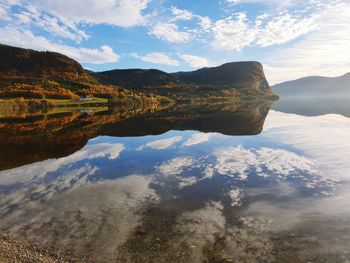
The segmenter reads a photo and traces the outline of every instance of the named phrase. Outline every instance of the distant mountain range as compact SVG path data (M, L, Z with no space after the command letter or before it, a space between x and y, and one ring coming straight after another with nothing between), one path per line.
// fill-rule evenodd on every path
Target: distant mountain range
M315 116L334 113L346 116L350 116L350 109L349 105L350 99L350 73L337 77L328 77L312 76L286 82L272 86L272 90L279 95L279 100L273 104L273 109L284 112L304 115Z
M221 91L225 89L235 90L241 94L248 94L256 96L263 95L274 96L264 74L262 65L257 62L242 62L228 63L218 67L204 68L195 71L187 72L168 73L154 69L119 69L102 72L94 72L86 70L76 61L64 55L53 52L41 52L4 45L0 45L0 98L4 96L17 96L16 94L32 96L42 96L47 97L58 91L62 97L65 93L72 97L86 95L108 97L117 97L119 93L126 89L141 92L152 92L156 93L162 90L172 90L191 90L194 95L199 90L207 91L209 89L213 92L219 91L225 96L235 94ZM116 87L120 90L115 91Z
M328 77L314 76L306 77L291 81L284 82L271 87L273 91L277 93L280 97L291 96L341 96L345 94L350 95L350 73L337 77Z

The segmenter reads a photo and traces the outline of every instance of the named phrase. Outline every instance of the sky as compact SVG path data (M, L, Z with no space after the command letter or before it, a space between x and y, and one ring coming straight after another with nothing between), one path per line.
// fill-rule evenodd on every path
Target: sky
M255 60L262 63L269 83L273 84L306 76L316 75L329 76L340 76L350 71L350 0L190 0L40 0L0 0L0 43L38 50L48 50L62 53L78 61L87 69L99 71L121 68L155 68L170 72L193 70L203 67L217 66L227 62Z

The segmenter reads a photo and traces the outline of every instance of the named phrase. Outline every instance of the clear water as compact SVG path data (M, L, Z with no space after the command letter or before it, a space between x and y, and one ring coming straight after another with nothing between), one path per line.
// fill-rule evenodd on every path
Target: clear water
M30 128L36 121L3 120L0 172L0 231L38 241L43 245L62 249L89 262L350 262L350 256L350 119L336 113L314 116L306 116L280 112L260 105L241 109L181 109L137 115L117 120L112 119L100 124L85 122L90 116L77 114L75 123L70 116L70 130L61 128L54 120L63 116L50 117L53 124ZM22 129L11 130L19 122ZM110 115L100 114L98 121Z

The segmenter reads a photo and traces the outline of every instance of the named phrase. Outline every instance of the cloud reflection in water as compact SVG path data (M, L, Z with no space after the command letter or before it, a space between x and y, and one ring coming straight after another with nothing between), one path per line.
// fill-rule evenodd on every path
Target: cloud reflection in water
M294 235L297 250L316 257L316 252L302 246L307 242L324 246L323 240L333 240L338 235L338 242L333 242L333 251L341 251L334 248L340 241L350 245L345 239L350 230L343 222L350 218L350 211L347 207L349 171L348 155L350 120L344 117L333 115L314 117L305 117L272 111L268 116L263 134L252 137L234 137L190 131L171 131L157 139L140 137L132 138L105 137L98 138L79 151L69 156L55 160L50 160L0 172L1 202L1 230L13 233L23 232L28 236L35 236L45 241L71 247L79 254L89 248L92 257L104 253L105 259L113 260L132 252L138 235L149 237L142 239L153 243L159 233L146 232L154 206L160 209L163 218L158 218L172 234L172 240L161 240L170 250L184 245L192 262L202 262L208 253L227 259L273 260L279 256L285 256L275 240L282 238L285 231ZM315 233L313 226L322 226L326 222L334 222L322 233ZM168 213L176 213L171 225L165 224ZM137 169L144 171L135 175L134 170L135 158L137 158ZM161 257L173 252L165 250L159 252ZM249 246L254 248L254 252L246 252ZM309 239L313 235L320 239Z

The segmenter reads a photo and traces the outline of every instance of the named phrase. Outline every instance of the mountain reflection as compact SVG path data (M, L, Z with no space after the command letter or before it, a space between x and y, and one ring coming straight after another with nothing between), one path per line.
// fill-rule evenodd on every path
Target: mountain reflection
M18 118L13 117L0 119L0 170L8 169L51 158L58 158L66 156L79 150L92 138L102 135L113 136L137 136L161 134L171 130L195 130L205 132L216 132L229 135L253 135L258 134L262 131L265 118L272 104L271 100L259 102L247 102L242 105L220 103L212 105L180 105L171 107L167 109L153 112L143 112L127 111L119 108L97 113L88 113L74 112L50 115L39 115L34 117Z
M261 102L248 103L240 107L234 107L229 104L220 104L209 107L201 106L189 106L184 105L166 110L140 116L136 116L132 118L118 122L106 124L103 128L102 134L112 136L132 136L155 135L164 133L170 130L195 130L203 132L215 132L227 135L255 135L260 133L263 128L264 121L272 105L272 101L259 101Z
M350 118L349 96L345 94L341 96L334 95L334 96L329 95L321 96L317 95L309 96L281 96L278 101L274 102L273 108L274 110L287 113L291 113L306 116L319 116L327 114L339 114Z
M329 115L317 117L307 117L270 111L263 132L256 136L230 136L215 132L187 131L171 130L160 135L129 137L97 136L79 150L67 156L43 161L0 172L0 231L12 234L18 234L47 246L61 247L87 262L159 262L200 262L215 260L221 262L237 260L243 262L305 262L311 258L316 262L326 258L326 262L338 262L337 258L348 259L346 249L350 244L347 238L350 232L348 221L350 214L347 204L348 196L348 155L349 119L338 115ZM165 113L146 113L147 116L170 116ZM135 123L139 116L131 116L130 120Z

